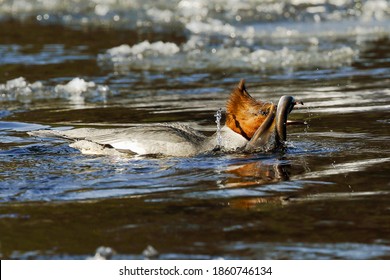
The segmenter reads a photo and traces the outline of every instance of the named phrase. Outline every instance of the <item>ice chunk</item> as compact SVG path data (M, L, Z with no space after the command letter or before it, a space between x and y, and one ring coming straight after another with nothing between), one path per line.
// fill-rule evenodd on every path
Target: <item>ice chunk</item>
M21 77L15 79L7 81L5 85L5 89L9 90L12 89L25 87L27 86L27 82L26 82L25 78Z
M85 102L85 98L90 95L94 95L93 89L94 90L96 86L94 82L86 82L86 81L78 77L71 80L71 81L64 85L57 85L54 89L55 92L59 94L62 98L70 99L73 103L78 104L82 104ZM96 94L100 93L96 92Z
M59 98L71 100L72 102L79 103L83 103L85 98L94 101L106 101L107 96L112 93L108 86L104 85L97 85L93 82L88 82L80 78L75 78L66 84L64 85L58 85L53 88L52 86L45 86L39 81L30 84L23 76L15 79L10 80L3 84L0 84L0 101L16 101L24 103L29 103L34 100L49 99L55 99Z
M0 91L10 91L21 90L25 89L26 90L31 91L31 89L38 89L43 87L42 83L38 81L33 83L33 84L28 83L24 77L20 77L8 81L4 84L0 84Z
M12 101L17 100L22 102L27 103L31 102L31 96L35 94L40 95L43 93L42 90L43 86L41 82L37 81L32 84L28 83L24 77L20 77L8 81L4 84L0 84L0 101L5 100Z
M134 56L141 59L145 56L154 56L161 55L168 56L173 55L179 52L180 48L174 43L169 42L165 43L160 41L152 43L148 41L144 41L138 44L137 44L132 47L126 44L107 50L107 54L112 57L129 56Z
M206 45L202 45L202 40L196 40L200 37L194 37L180 47L173 44L177 47L172 51L164 50L170 55L157 55L157 53L163 53L162 49L156 50L147 41L132 47L121 46L111 49L104 55L99 56L99 62L108 65L112 65L117 72L124 72L133 70L144 69L158 71L182 71L215 70L234 69L246 71L263 71L279 69L293 70L300 69L335 68L351 64L359 52L349 47L345 47L330 49L321 49L308 44L308 48L304 50L296 50L292 48L284 47L280 49L269 50L267 49L254 49L244 46L232 46L210 47ZM156 55L149 55L150 50Z
M96 87L94 82L86 82L86 81L82 79L77 77L72 80L65 85L58 85L55 87L55 91L58 92L64 92L68 93L72 95L79 95L83 92L87 91L90 88Z

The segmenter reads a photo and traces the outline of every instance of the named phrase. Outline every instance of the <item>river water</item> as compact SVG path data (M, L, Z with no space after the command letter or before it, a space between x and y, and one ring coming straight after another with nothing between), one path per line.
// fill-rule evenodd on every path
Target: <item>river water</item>
M220 0L216 1L78 0L1 0L0 9L0 257L6 259L83 259L93 256L97 247L106 246L115 250L114 259L145 259L144 249L151 245L158 253L154 257L168 259L390 259L390 88L390 1L314 0L256 1ZM246 79L248 91L257 99L277 102L280 96L289 94L306 103L292 113L289 119L307 121L307 126L288 127L288 147L285 152L258 154L222 154L180 158L83 155L63 140L33 138L26 132L43 128L120 127L168 122L185 123L209 135L216 131L215 114L221 108L224 117L224 107L230 92L242 77Z

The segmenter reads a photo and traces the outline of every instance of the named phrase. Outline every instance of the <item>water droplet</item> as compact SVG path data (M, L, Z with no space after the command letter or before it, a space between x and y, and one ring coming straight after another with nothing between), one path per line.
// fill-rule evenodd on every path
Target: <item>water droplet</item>
M219 108L214 116L216 117L216 121L215 121L217 125L217 147L221 146L222 144L221 127L222 110L223 109Z

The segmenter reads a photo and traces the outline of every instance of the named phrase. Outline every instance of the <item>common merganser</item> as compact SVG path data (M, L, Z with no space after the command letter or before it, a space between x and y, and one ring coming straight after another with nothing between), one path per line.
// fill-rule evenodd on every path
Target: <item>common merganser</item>
M245 152L266 151L281 147L286 139L286 133L287 117L296 104L304 104L296 101L292 96L281 96L277 106L270 102L257 101L246 91L245 81L241 80L231 94L226 106L226 120L224 126L212 136L208 137L186 125L178 124L157 124L153 126L109 129L79 128L65 131L53 130L42 130L29 132L30 135L42 137L59 137L75 141L70 146L80 150L83 154L103 154L128 153L142 155L158 155L185 157L208 152L218 148L224 151L241 151Z

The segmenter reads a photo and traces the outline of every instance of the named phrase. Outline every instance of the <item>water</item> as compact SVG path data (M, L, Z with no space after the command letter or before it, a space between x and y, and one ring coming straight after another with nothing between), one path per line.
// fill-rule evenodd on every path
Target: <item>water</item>
M220 147L222 143L222 142L221 127L222 110L223 109L219 108L214 116L216 119L215 121L217 125L216 132L216 141L217 145L215 146Z
M158 1L63 1L6 1L0 3L0 255L4 259L82 259L94 256L96 248L107 246L117 251L113 258L144 259L143 251L151 245L162 259L214 259L386 259L390 258L389 110L390 104L390 1L314 1L306 0L274 1ZM30 138L26 132L51 127L66 129L73 127L123 127L133 125L151 125L158 122L183 122L209 135L216 131L215 115L219 108L224 108L229 93L242 77L246 79L248 91L256 98L276 103L281 95L292 95L306 104L291 114L290 119L306 121L308 126L289 126L286 152L245 155L220 154L187 158L118 157L82 155L63 140Z

